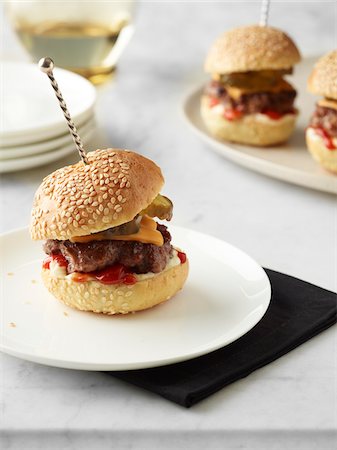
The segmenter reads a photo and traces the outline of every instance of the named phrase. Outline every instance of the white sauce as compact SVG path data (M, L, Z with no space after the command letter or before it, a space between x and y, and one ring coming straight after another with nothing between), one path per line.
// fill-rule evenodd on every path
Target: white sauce
M66 269L63 265L63 267L59 266L59 265L56 260L51 260L49 265L50 275L54 278L58 278L62 279L66 277L67 275Z
M53 278L64 279L71 281L78 273L75 272L67 275L66 268L59 266L56 260L52 260L50 263L50 274ZM178 256L178 252L174 249L173 250L172 255L163 271L168 270L180 264L180 260ZM143 274L134 274L138 281L141 281L146 279L151 278L157 274L150 272ZM90 279L86 281L91 281Z

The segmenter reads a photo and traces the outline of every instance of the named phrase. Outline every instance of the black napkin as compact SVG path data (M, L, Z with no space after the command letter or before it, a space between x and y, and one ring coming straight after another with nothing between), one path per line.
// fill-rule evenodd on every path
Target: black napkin
M206 355L184 362L156 368L139 370L110 372L111 375L156 393L187 408L193 405L231 383L248 375L257 369L275 360L336 323L336 294L324 289L287 275L266 269L272 286L272 297L270 305L264 317L252 330L235 342L223 348Z

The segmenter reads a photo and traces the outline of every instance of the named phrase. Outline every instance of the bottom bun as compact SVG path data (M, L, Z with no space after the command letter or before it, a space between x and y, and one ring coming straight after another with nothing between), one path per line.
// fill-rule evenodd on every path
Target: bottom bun
M150 308L167 300L177 293L183 286L187 278L189 269L188 260L183 264L179 264L171 268L143 280L138 281L132 285L119 284L117 285L108 285L95 281L78 282L65 278L58 278L51 276L49 269L42 269L42 278L45 285L52 294L68 306L84 311L89 311L97 313L111 314L125 314Z
M222 114L215 112L213 108L209 106L209 97L203 96L201 103L201 114L206 126L213 136L219 139L244 144L256 146L272 146L286 141L293 132L296 121L297 114L288 114L277 120L273 120L262 114L248 114L239 119L231 121L224 118Z
M323 168L332 172L337 173L337 150L329 150L325 145L323 140L313 129L309 127L306 132L306 141L308 149L311 154L316 161L320 163Z

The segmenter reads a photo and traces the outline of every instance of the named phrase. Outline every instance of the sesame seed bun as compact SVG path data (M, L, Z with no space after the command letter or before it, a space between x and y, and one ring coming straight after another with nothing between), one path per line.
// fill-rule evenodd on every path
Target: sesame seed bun
M55 278L51 276L49 269L42 269L42 278L45 285L50 292L58 299L70 307L84 311L91 311L97 313L102 313L111 315L116 314L125 314L150 308L167 300L177 293L183 286L187 278L189 267L187 259L184 264L180 264L157 274L152 277L139 281L133 285L106 285L96 281L77 282L72 280Z
M205 71L214 74L225 74L236 72L289 69L301 59L299 51L291 38L282 31L276 28L254 25L235 28L228 31L223 34L215 41L211 47L205 62Z
M310 127L306 131L306 141L308 149L314 159L325 169L334 173L337 173L337 150L330 150L326 147L322 138Z
M308 80L308 90L314 94L320 95L337 100L337 49L325 55L317 61L311 74Z
M66 240L76 236L81 236L102 231L130 221L153 201L162 188L164 181L160 168L152 161L131 151L118 149L104 149L88 153L88 166L82 162L59 169L46 177L36 192L33 205L30 230L31 236L33 240L48 239Z
M207 96L203 96L201 104L201 114L205 124L212 135L218 139L244 144L256 146L272 146L286 141L290 136L294 129L296 121L296 114L289 114L278 120L269 119L261 114L248 114L237 120L229 121L219 114L214 113L209 104Z

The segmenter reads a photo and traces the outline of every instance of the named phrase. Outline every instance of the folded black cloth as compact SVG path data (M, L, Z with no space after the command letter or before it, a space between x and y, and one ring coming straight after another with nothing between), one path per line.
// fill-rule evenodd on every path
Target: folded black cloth
M264 317L253 329L232 344L206 355L185 362L149 369L113 372L109 372L111 375L158 394L167 399L188 408L231 383L248 375L257 369L275 360L336 323L336 294L288 275L265 269L272 286L272 297L270 305Z

